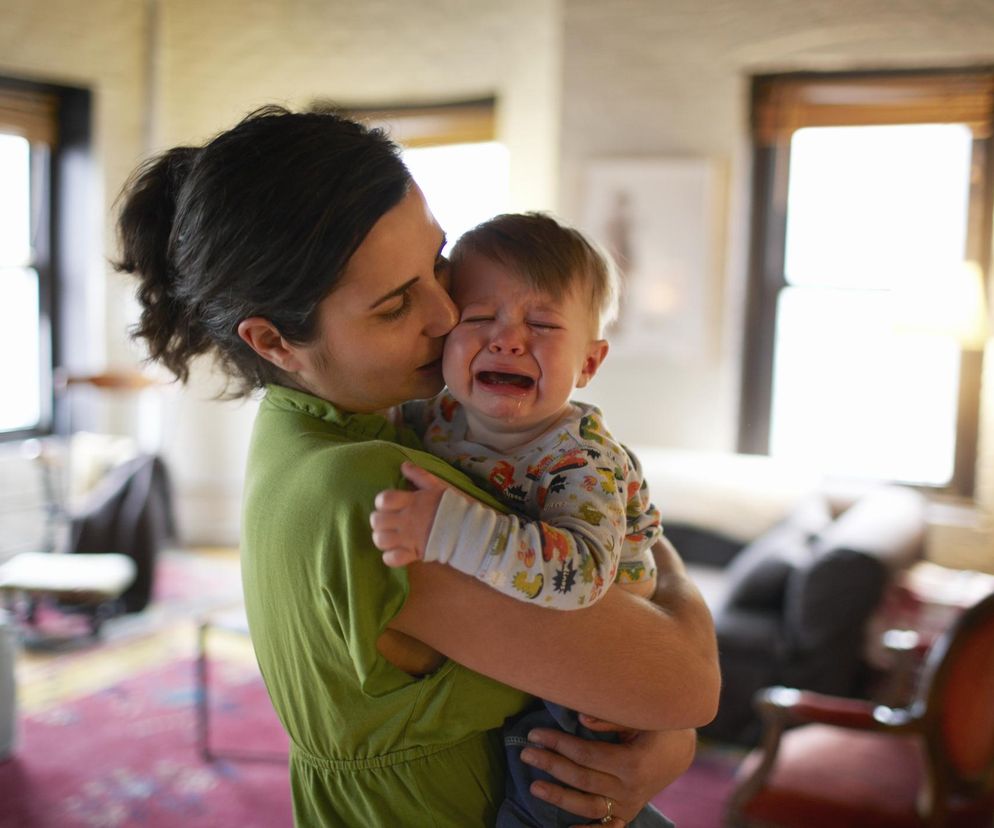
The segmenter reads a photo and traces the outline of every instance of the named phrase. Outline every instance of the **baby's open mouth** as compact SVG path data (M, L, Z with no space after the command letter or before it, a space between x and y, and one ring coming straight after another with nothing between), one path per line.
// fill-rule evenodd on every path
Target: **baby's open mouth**
M493 385L512 386L525 389L531 388L534 384L534 380L527 376L518 374L492 371L482 371L477 374L477 379L484 384L489 385Z

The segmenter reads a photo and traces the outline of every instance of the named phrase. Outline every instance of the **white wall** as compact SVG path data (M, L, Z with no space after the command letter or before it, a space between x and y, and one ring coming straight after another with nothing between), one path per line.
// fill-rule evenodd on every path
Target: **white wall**
M708 347L693 360L646 363L610 357L587 395L604 404L616 431L630 442L710 449L734 448L748 219L748 75L779 70L938 66L994 61L994 0L643 0L418 0L281 0L4 0L0 21L0 73L89 86L94 91L99 213L102 221L131 168L147 153L176 143L202 141L257 105L276 100L298 107L319 96L349 105L496 95L500 101L499 132L512 151L512 207L553 208L576 220L582 211L581 175L589 158L626 156L707 157L717 164L716 262L709 289L712 301L706 320ZM180 492L181 521L190 542L229 542L235 537L241 472L252 407L211 402L214 385L203 368L188 391L168 394L163 438ZM92 308L92 368L137 359L124 331L134 315L130 284L94 255L87 302ZM989 512L994 499L994 406L988 381L980 485ZM105 219L100 227L105 255L113 252L112 223Z
M269 101L304 107L315 98L332 99L346 106L498 97L498 137L511 148L511 208L551 208L556 194L562 17L560 0L509 0L500 4L474 0L401 3L394 0L113 0L4 0L0 24L0 74L83 85L94 89L96 105L96 150L100 216L110 217L112 202L132 168L148 153L179 143L200 142L237 121L246 112ZM184 394L165 393L164 448L179 490L180 524L189 542L230 543L236 538L242 469L254 405L212 402L218 386L203 365ZM113 225L109 217L100 225L104 246L95 259L89 289L93 351L84 357L94 368L136 361L140 356L125 334L136 313L130 281L110 271L102 257L114 251Z
M599 157L684 157L712 159L725 178L715 230L725 242L708 289L714 301L705 321L712 345L693 359L677 362L608 358L587 395L604 406L615 431L632 442L718 450L735 449L738 391L748 244L750 167L748 91L750 75L778 71L907 68L994 63L994 2L988 0L845 0L829 3L818 0L650 0L567 0L565 7L563 113L561 156L561 210L575 221L582 219L584 165ZM978 466L981 498L989 515L994 507L994 387L986 382L981 460Z
M647 383L641 363L606 363L596 391L606 400L625 398L624 389L637 387L639 402L618 413L618 403L610 405L612 424L623 433L634 432L634 441L720 449L734 448L737 411L738 355L747 248L749 166L748 135L748 79L751 74L774 71L932 66L994 61L994 2L969 0L854 0L826 3L816 0L667 0L666 4L651 0L567 0L565 20L561 209L576 221L582 216L582 179L585 163L597 157L702 157L716 161L728 185L716 230L728 240L713 274L715 347L692 362L655 366Z

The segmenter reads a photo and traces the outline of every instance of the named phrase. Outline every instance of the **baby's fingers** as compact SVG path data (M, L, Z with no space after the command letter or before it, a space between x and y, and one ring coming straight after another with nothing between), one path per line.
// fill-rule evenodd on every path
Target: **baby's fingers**
M401 567L418 561L419 557L416 551L408 548L395 548L387 550L383 550L382 559L385 564L390 567Z
M392 512L399 511L410 506L413 501L414 493L410 491L398 490L385 490L376 495L374 505L376 509L385 512Z
M405 478L419 490L431 489L440 491L450 487L449 485L435 475L410 461L406 461L401 464L401 471Z

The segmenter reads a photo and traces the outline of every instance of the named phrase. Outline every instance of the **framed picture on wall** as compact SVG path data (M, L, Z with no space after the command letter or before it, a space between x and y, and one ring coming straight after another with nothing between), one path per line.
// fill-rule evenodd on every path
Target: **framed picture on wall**
M715 257L715 212L716 172L714 162L704 159L666 158L594 159L585 170L582 227L613 255L620 271L622 289L618 319L607 332L613 355L654 356L680 360L698 354L706 347L711 319Z

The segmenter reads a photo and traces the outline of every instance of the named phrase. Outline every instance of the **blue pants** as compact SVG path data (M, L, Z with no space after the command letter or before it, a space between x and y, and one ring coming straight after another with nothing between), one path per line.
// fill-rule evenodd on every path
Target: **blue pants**
M613 742L617 741L617 734L592 731L581 725L575 712L549 702L543 702L540 706L507 720L504 725L503 734L507 764L505 798L498 813L496 828L559 828L583 822L587 818L577 816L533 796L528 789L535 780L548 780L561 785L548 774L521 761L520 756L521 750L528 745L527 735L534 727L559 729L582 738ZM674 824L649 804L635 818L627 823L628 828L675 828ZM589 824L598 824L598 819Z

